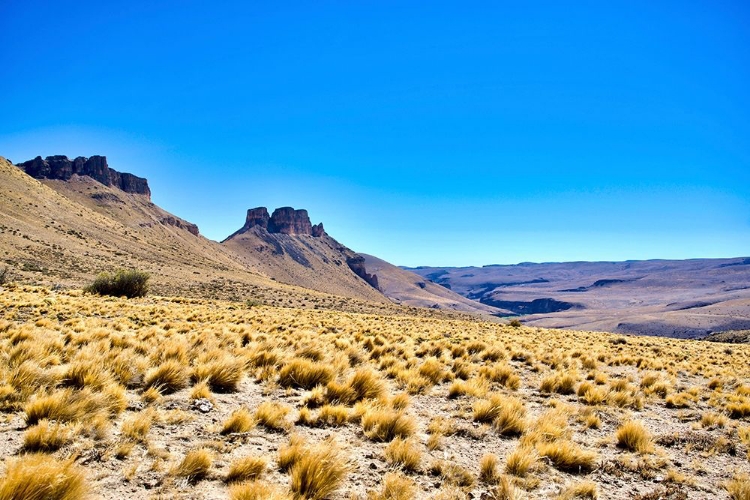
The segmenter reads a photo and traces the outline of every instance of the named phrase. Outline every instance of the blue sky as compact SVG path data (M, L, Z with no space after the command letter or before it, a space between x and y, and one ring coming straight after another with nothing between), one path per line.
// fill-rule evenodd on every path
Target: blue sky
M30 2L0 1L0 154L18 162L40 155L107 155L112 168L148 177L156 204L198 225L205 236L219 241L242 225L246 209L257 206L304 208L343 244L401 265L476 265L530 261L602 260L750 256L750 5L745 2L281 2L112 1Z

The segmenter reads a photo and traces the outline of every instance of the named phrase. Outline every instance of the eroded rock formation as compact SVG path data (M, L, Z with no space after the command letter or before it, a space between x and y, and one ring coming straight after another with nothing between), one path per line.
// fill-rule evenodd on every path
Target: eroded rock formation
M313 226L310 221L307 211L303 209L297 210L291 207L285 207L277 208L270 217L266 207L259 207L248 210L245 224L239 232L243 232L257 226L261 227L272 234L303 235L307 235L315 237L322 237L325 233L322 223Z
M150 197L150 191L147 180L129 173L122 173L108 167L106 156L78 157L72 160L63 155L55 155L44 158L40 156L16 165L31 176L40 179L58 179L67 181L74 175L88 176L107 186L115 187L127 193L140 194Z

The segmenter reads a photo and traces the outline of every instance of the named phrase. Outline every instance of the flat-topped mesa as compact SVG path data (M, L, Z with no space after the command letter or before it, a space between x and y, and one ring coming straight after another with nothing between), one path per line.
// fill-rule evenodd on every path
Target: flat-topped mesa
M78 157L72 160L63 155L55 155L44 158L40 156L16 165L31 176L38 179L58 179L67 181L74 175L88 176L107 186L115 187L125 192L149 196L151 195L147 180L129 173L122 173L108 167L106 156Z
M307 211L303 209L297 210L291 207L285 207L277 208L270 217L267 208L263 207L258 207L248 210L245 224L242 231L248 230L253 227L259 226L273 234L300 235L309 235L315 237L322 237L325 233L322 223L313 226L310 221Z

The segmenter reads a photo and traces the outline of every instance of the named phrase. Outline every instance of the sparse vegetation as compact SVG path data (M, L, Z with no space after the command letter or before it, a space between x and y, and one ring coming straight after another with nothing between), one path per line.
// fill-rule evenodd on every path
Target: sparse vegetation
M99 479L114 471L123 478L120 495L200 496L205 489L230 498L323 498L335 495L329 486L372 499L426 497L463 498L469 490L494 498L536 498L544 495L541 486L552 480L560 485L559 498L595 498L613 476L625 484L638 484L643 494L663 495L670 488L700 496L742 495L744 469L750 453L750 429L743 414L750 399L750 349L735 343L730 354L719 344L630 336L622 343L605 334L510 327L472 321L344 314L330 311L259 307L195 299L151 297L143 301L128 301L80 293L14 285L0 300L0 401L6 456L0 468L0 482L19 472L13 464L29 457L78 456L79 465L71 469ZM354 483L364 478L376 487L364 492ZM92 494L109 498L95 480ZM356 473L346 474L349 457ZM724 478L715 472L733 467Z

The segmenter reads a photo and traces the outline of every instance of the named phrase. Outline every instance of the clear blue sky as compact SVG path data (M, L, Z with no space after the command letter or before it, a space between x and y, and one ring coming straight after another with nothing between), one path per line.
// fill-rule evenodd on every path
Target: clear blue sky
M242 225L246 209L255 206L307 208L314 223L322 221L331 235L355 250L373 254L400 265L475 265L529 261L602 260L750 256L750 5L747 1L435 2L368 2L20 1L0 0L0 154L18 162L40 155L107 155L111 167L149 178L155 203L198 225L204 235L219 241Z

